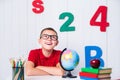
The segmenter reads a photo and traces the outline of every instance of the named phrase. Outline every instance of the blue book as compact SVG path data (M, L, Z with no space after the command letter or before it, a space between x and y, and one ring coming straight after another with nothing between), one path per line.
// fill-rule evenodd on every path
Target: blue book
M92 78L81 76L80 75L80 79L85 80L100 80L97 78Z

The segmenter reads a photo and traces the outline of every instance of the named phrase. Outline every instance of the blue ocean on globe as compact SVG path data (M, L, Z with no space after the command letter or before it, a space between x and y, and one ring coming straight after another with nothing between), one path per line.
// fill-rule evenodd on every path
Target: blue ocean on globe
M71 71L78 65L79 61L79 56L77 52L74 50L68 49L64 51L61 55L61 66L62 66L64 70L69 71Z

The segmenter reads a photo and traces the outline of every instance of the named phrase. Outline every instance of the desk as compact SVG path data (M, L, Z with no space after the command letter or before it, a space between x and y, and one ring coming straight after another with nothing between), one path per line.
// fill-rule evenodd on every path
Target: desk
M46 75L44 76L25 76L25 80L80 80L80 77L78 75L77 78L63 78L60 76L52 76Z

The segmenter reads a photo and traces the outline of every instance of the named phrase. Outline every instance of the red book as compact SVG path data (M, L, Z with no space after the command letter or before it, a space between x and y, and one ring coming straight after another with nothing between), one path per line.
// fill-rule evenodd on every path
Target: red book
M91 73L85 72L79 72L79 76L82 76L92 78L98 78L98 74Z

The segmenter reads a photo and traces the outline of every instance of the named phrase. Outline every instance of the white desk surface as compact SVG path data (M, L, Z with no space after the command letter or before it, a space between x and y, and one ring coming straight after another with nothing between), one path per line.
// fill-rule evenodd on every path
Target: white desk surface
M70 78L66 77L68 78L63 78L60 76L51 76L48 75L44 76L25 76L25 80L80 80L80 77L78 75L77 78Z
M63 78L60 76L53 76L47 75L45 76L24 76L24 80L83 80L85 79L80 79L80 77L78 75L77 78ZM12 76L8 76L3 80L12 80ZM118 79L110 79L113 80L120 80L120 78Z

